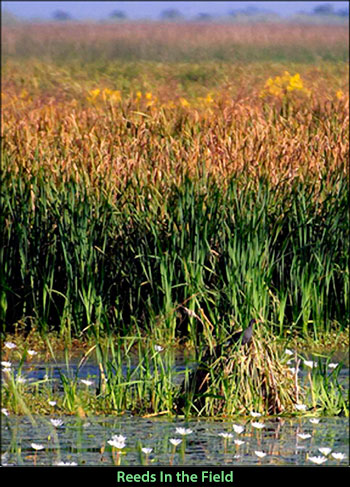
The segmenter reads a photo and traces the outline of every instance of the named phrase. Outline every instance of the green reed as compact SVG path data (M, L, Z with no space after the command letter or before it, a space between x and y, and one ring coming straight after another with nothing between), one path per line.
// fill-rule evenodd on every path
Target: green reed
M142 189L129 183L125 191L114 193L92 188L73 180L63 183L49 181L38 174L29 178L5 173L1 180L3 209L1 272L3 331L10 332L15 322L24 321L28 328L33 325L44 333L57 328L64 336L78 336L84 329L84 335L98 339L105 334L151 333L154 338L170 341L177 337L185 337L198 347L199 337L220 337L225 330L245 322L252 316L261 316L270 332L282 336L292 331L317 339L319 334L346 328L349 314L348 229L348 194L346 176L335 174L328 185L296 180L290 185L271 186L263 177L255 184L232 178L226 191L206 177L201 183L184 176L182 186L172 186L165 192L147 186Z

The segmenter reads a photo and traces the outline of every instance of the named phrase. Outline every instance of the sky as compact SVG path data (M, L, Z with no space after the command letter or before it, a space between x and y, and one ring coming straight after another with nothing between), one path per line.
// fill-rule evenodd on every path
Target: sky
M333 4L335 10L347 8L349 3L345 1L261 1L178 1L21 1L2 1L2 10L6 10L19 17L27 20L35 18L40 19L51 19L54 11L62 10L70 14L73 18L78 20L91 19L98 20L107 18L113 10L123 11L129 19L138 19L142 18L159 19L161 12L170 8L178 10L188 18L192 18L201 13L206 13L216 16L224 15L233 10L244 9L251 6L277 13L283 18L301 11L311 13L315 6L328 3Z

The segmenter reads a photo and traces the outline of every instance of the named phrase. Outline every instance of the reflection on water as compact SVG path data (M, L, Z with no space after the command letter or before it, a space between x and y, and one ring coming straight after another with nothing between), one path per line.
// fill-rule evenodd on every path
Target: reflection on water
M240 420L218 421L201 419L186 422L177 420L172 421L167 418L141 418L130 415L119 417L95 417L80 419L69 417L61 417L63 424L58 427L53 426L49 418L35 417L33 423L26 417L2 416L2 464L13 465L52 465L58 462L74 462L79 465L113 465L116 461L116 453L108 443L114 434L126 436L125 446L119 456L121 465L170 465L242 465L267 464L312 465L308 457L322 456L319 448L331 448L323 465L349 464L349 427L347 418L320 418L318 423L312 423L309 418L285 418L281 419L245 418ZM175 429L183 425L193 431L184 437ZM183 439L176 448L169 440L175 438ZM332 453L342 453L345 458L338 460L332 457ZM31 443L42 445L42 450L34 451ZM233 424L244 426L244 430L240 434L238 428L233 429ZM253 422L263 423L264 427L260 429L253 426ZM145 454L141 448L152 448L151 454ZM233 437L225 438L219 433L230 433Z

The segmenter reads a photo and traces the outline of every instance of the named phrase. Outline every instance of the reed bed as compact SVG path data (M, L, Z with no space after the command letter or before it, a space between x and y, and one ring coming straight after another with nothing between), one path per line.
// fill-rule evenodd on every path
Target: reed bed
M254 406L269 414L292 410L296 400L293 379L280 362L272 339L320 338L345 332L349 325L349 203L347 161L349 144L348 117L348 74L343 51L347 31L343 29L285 27L285 43L273 54L273 44L283 31L260 26L256 28L224 26L222 32L215 27L155 26L152 38L149 25L140 29L131 50L126 49L136 26L78 26L5 28L4 59L1 192L0 315L3 338L20 328L24 334L37 330L48 343L53 330L65 341L79 340L87 342L99 365L100 375L96 395L77 389L77 378L63 377L64 409L75 413L92 409L97 394L99 407L120 412L126 409L150 414L174 410L179 387L172 369L173 360L168 349L163 360L154 345L166 348L180 341L194 351L195 359L200 361L203 351L255 317L262 319L261 332L245 362L239 354L232 359L229 371L221 367L212 383L214 399L205 403L202 414L230 414ZM310 407L343 413L348 409L334 381L332 398L326 398L326 372L319 379L311 377ZM9 378L7 399L16 411L30 410L14 378ZM248 52L261 37L268 61L260 64ZM185 44L195 51L203 46L204 57L189 65ZM226 43L235 63L216 61ZM260 405L261 383L275 395ZM156 53L157 38L167 29L162 52ZM131 348L140 357L136 369L130 362ZM304 55L287 63L287 53L302 51ZM327 40L328 61L319 56ZM237 398L231 389L242 378ZM99 55L108 46L105 57Z

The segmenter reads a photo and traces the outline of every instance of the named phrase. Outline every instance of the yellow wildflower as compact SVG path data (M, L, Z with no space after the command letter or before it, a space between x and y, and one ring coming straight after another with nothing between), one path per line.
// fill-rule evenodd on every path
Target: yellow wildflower
M22 99L27 98L29 94L27 90L26 89L22 89L22 90L19 96Z
M145 97L147 100L151 100L152 98L152 93L151 92L147 92L145 96Z
M91 90L89 91L89 95L94 98L96 98L100 93L100 89L96 88L98 89Z
M338 90L336 93L336 96L339 100L343 98L344 96L344 94L342 90Z
M190 103L184 98L180 98L180 104L184 107L189 107L190 105Z
M100 89L96 88L97 89L91 90L88 93L87 100L90 102L95 102L97 97L98 97L100 93Z
M104 101L108 101L107 100L110 96L112 94L112 90L111 90L107 88L105 88L102 92L102 97Z
M269 78L266 82L264 88L260 93L260 97L263 98L270 95L277 97L281 97L286 96L287 92L297 91L302 92L307 95L309 95L310 91L304 87L304 86L299 73L297 73L293 76L286 70L282 76L277 76L273 79L274 78Z

